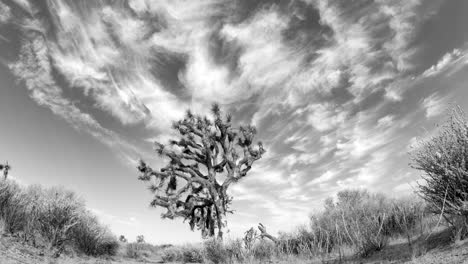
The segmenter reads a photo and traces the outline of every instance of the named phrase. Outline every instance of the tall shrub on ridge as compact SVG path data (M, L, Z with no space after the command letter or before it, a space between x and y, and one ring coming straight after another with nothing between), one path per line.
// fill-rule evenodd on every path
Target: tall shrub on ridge
M468 234L468 124L464 112L459 108L454 108L445 124L440 128L437 134L426 140L421 140L411 153L412 167L423 172L424 183L419 185L419 192L423 198L427 201L431 209L434 213L442 215L448 223L455 227L457 238L465 238Z

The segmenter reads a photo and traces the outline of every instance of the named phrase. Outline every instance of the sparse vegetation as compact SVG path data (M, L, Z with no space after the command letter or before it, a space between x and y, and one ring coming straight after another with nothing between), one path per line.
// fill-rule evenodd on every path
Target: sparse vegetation
M197 246L198 245L188 245L190 244L182 246L171 246L173 245L167 246L159 247L159 253L161 256L162 261L166 262L195 263L204 263L204 254L203 249L201 245Z

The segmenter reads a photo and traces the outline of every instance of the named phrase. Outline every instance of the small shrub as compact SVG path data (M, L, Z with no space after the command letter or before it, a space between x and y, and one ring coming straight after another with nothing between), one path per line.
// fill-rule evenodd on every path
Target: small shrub
M87 211L85 211L80 217L78 224L74 227L72 237L75 245L77 249L86 254L95 256L100 255L115 255L117 252L120 245L115 237L111 234L109 230L101 225L100 224L97 218Z
M244 241L240 239L236 239L234 240L228 241L225 245L226 250L228 258L231 263L239 262L243 262L245 259L245 253L242 246ZM246 248L246 251L249 252L250 250ZM252 247L250 248L253 248L253 244Z
M96 250L96 255L100 256L105 255L112 256L116 255L119 249L120 245L116 238L112 235L111 236L110 234L103 237L98 244Z
M214 264L225 263L227 262L227 259L228 253L223 244L222 241L215 239L209 239L211 240L207 240L204 244L204 253L205 259Z
M252 256L256 259L262 261L262 262L271 259L275 254L275 245L269 241L263 240L262 240L257 243L254 246L252 250Z
M139 249L139 245L136 243L128 243L126 246L126 251L125 253L126 257L136 259L141 258L141 254Z
M178 247L167 247L169 248L165 248L161 253L161 257L164 262L173 262L182 261L183 257L182 250Z
M199 263L203 262L203 253L202 249L198 248L194 246L183 246L182 249L182 262L187 263Z
M147 243L140 243L134 242L132 243L126 243L125 246L125 256L129 258L137 259L141 259L145 257L149 257L156 254L160 252L164 247L160 246L155 246L151 244Z

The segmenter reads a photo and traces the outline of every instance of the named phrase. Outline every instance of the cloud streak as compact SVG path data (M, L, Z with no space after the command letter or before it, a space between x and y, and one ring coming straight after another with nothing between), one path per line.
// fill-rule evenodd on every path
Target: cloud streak
M346 187L365 187L382 191L381 182L392 174L394 163L405 162L398 144L406 144L412 136L405 132L421 123L414 122L423 115L428 119L439 116L447 102L447 94L422 89L428 78L439 78L438 73L446 70L465 53L463 48L451 49L430 68L419 60L428 43L418 43L425 25L437 14L442 1L341 1L293 0L284 2L207 0L199 1L148 1L144 0L116 1L111 3L56 0L39 5L32 1L21 0L9 5L0 5L0 21L2 25L21 29L21 36L15 36L22 45L17 59L9 64L13 74L24 81L33 99L39 104L49 108L76 128L87 132L131 160L139 156L148 156L142 146L150 138L169 139L171 121L181 117L186 107L203 114L212 102L217 101L241 123L253 123L256 127L269 152L253 171L251 176L233 190L249 221L257 223L256 213L248 209L245 202L257 200L263 205L261 218L271 217L271 224L278 226L286 221L282 215L295 216L303 221L306 217L296 211L311 211L311 200L315 208L325 196ZM23 15L17 9L28 10L32 17ZM389 181L389 186L402 185Z

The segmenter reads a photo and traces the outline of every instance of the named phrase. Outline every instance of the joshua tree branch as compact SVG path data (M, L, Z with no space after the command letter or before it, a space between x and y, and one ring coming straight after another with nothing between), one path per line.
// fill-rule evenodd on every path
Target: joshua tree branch
M258 228L260 232L261 232L260 237L263 238L265 237L269 239L275 243L278 243L278 239L273 236L267 232L265 226L263 224L259 223Z

